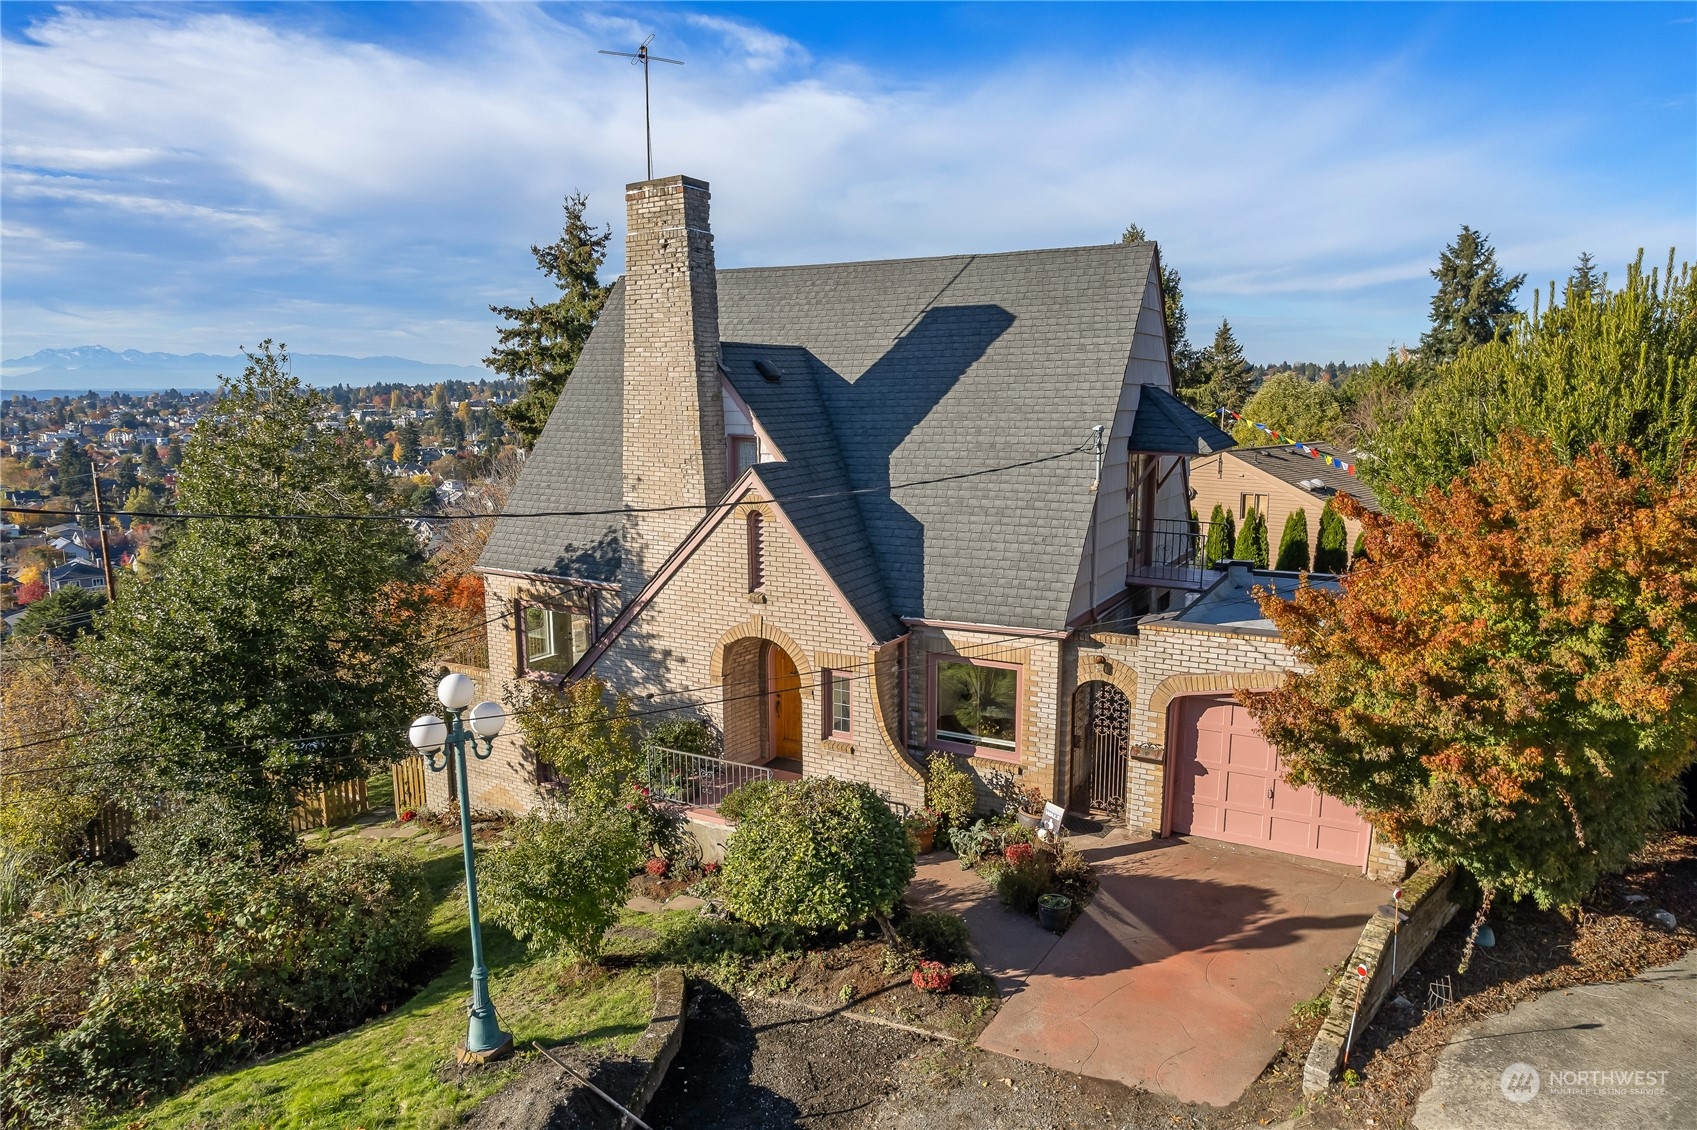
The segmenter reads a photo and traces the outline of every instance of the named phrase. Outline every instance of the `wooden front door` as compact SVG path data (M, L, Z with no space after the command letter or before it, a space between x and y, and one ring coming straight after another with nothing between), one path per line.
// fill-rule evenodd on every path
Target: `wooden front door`
M770 757L800 760L802 752L802 734L800 677L794 663L781 647L768 644L767 676L770 747Z
M1176 834L1190 834L1287 852L1294 855L1365 867L1371 828L1353 808L1310 787L1296 788L1285 781L1277 753L1260 733L1250 713L1231 696L1194 696L1181 699L1175 708L1169 739L1174 746L1172 831Z

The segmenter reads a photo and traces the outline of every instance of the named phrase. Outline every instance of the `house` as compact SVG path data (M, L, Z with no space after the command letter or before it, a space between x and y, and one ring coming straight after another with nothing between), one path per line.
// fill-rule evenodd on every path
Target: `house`
M1202 517L1210 516L1216 503L1232 515L1239 529L1250 511L1259 509L1267 521L1270 544L1275 553L1288 516L1297 509L1306 512L1310 546L1316 545L1321 512L1327 500L1342 492L1354 496L1368 511L1379 512L1377 495L1358 478L1347 455L1326 444L1284 444L1275 446L1241 447L1197 459L1192 466L1191 486L1195 493L1193 507ZM1344 520L1350 547L1360 532L1359 521ZM1348 470L1336 466L1343 462Z
M975 775L985 798L1017 786L1157 836L1181 829L1209 836L1206 758L1252 746L1253 723L1222 694L1273 686L1295 660L1261 624L1215 621L1245 577L1200 567L1204 529L1190 519L1193 461L1231 448L1232 439L1174 398L1155 245L1150 243L808 266L716 270L706 183L676 176L628 186L626 266L478 562L487 597L489 669L471 672L486 696L596 674L645 714L697 716L722 734L722 759L699 772L833 775L871 783L898 809L921 805L927 760L952 757ZM1234 839L1365 868L1386 855L1357 821L1341 841L1331 826L1355 817L1329 798L1277 796L1257 807L1235 795L1218 824ZM513 726L468 776L474 807L524 809L537 801L541 771ZM432 805L447 802L442 775L431 775Z
M76 559L51 570L47 577L47 587L49 592L56 592L63 588L74 587L103 591L105 587L104 573L101 566L88 559Z

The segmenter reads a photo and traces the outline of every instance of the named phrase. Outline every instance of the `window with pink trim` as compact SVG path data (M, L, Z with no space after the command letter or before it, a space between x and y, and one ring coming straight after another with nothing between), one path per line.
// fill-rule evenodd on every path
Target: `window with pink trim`
M846 673L825 668L822 672L821 686L824 692L823 710L825 737L846 739L852 737L851 681Z
M1020 668L1016 665L937 654L931 657L929 684L931 738L936 746L982 758L1017 761L1020 712Z

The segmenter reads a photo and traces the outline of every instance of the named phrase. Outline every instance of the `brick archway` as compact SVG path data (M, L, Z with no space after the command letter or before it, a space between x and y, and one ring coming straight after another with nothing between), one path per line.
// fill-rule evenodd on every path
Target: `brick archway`
M709 678L715 685L722 685L725 677L725 657L730 647L738 641L751 638L769 641L784 651L794 664L800 679L800 693L804 699L816 698L816 672L804 653L789 635L757 615L725 632L715 644L710 657Z
M1225 672L1177 675L1166 678L1153 688L1147 707L1150 733L1161 737L1161 744L1165 745L1167 713L1173 699L1187 695L1229 692L1239 690L1274 690L1281 684L1288 673L1282 668L1250 672Z

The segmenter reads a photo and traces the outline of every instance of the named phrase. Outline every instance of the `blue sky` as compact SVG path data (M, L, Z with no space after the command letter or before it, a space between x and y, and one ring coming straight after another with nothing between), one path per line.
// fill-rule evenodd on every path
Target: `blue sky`
M1196 344L1228 316L1252 360L1365 360L1422 332L1435 257L1464 221L1491 234L1505 267L1536 282L1563 275L1582 249L1618 275L1640 245L1656 260L1697 245L1697 4L1192 4L48 5L3 5L0 348L7 357L72 345L226 354L269 335L302 352L399 355L434 362L475 363L494 337L487 304L547 296L526 247L557 234L561 194L579 188L622 239L621 186L642 176L641 75L595 49L629 49L652 31L657 52L688 60L654 73L656 171L709 179L721 266L811 262L1110 242L1135 220L1181 271Z

